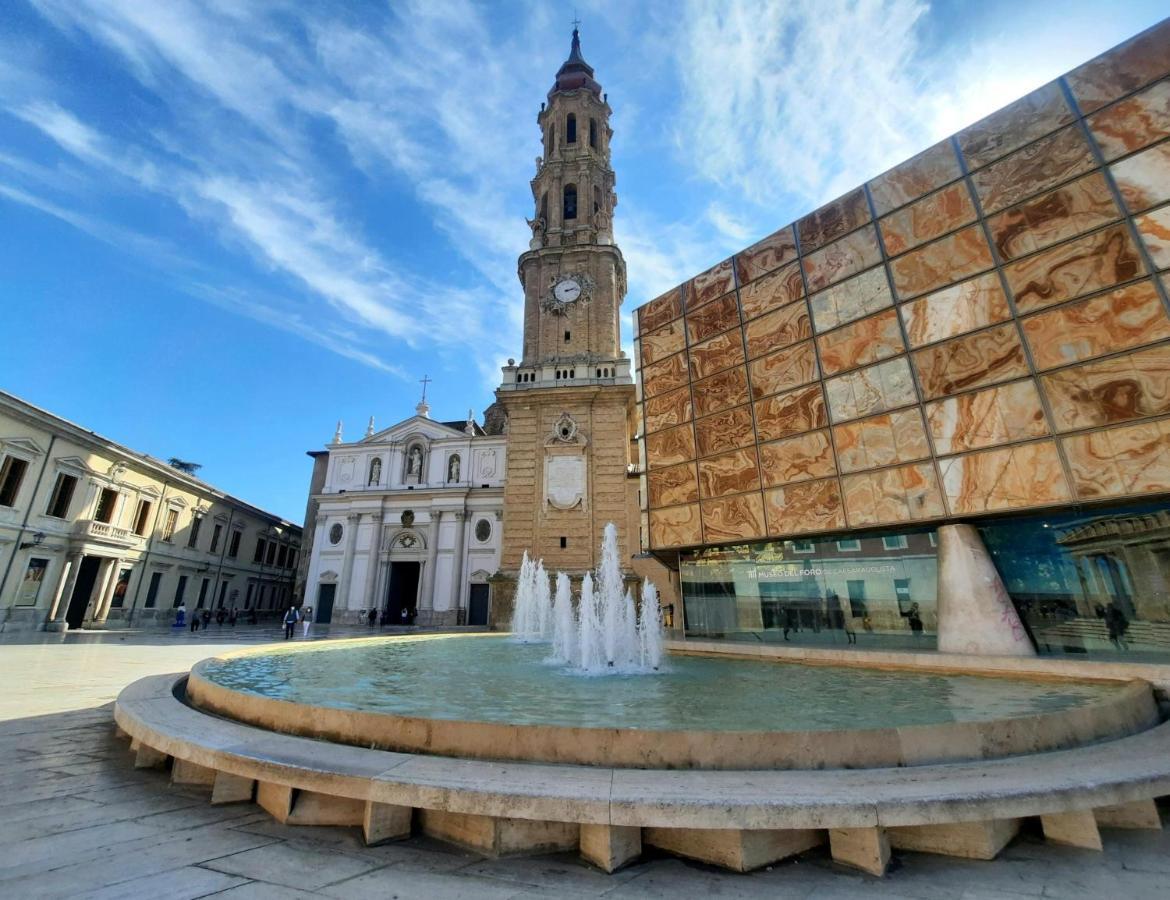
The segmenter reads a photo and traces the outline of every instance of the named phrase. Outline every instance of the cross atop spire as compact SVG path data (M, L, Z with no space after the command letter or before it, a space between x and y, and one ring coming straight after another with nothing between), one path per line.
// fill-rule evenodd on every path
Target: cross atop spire
M427 386L433 381L426 375L419 381L423 386L422 396L420 401L416 406L416 414L423 417L429 417L429 411L430 407L427 403L426 398Z

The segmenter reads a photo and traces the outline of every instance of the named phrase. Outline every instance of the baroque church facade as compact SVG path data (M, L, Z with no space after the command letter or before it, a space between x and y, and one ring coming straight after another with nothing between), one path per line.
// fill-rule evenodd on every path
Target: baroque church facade
M498 570L502 537L503 493L506 447L500 424L487 420L491 435L469 413L466 421L432 421L425 399L417 407L415 416L376 432L372 420L361 440L345 442L340 426L327 450L310 452L314 465L305 536L310 543L302 605L312 607L314 622L355 624L366 621L371 608L378 620L391 624L441 625L487 625L489 600L488 578Z
M610 163L611 109L574 29L571 49L537 115L543 146L531 184L534 203L531 243L517 263L525 303L521 360L509 359L484 424L432 422L422 402L417 416L348 444L338 435L327 450L309 453L316 459L305 534L312 546L302 594L318 621L355 622L372 608L392 624L405 620L421 625L508 624L516 576L525 552L577 580L596 566L604 526L614 521L627 572L651 576L670 591L668 570L640 556L634 367L620 346L620 308L626 293L626 265L612 232L616 178Z

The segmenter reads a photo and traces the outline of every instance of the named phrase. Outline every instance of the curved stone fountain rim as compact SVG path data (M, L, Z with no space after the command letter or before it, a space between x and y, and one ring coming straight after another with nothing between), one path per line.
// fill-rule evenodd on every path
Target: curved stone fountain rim
M990 759L1062 749L1122 737L1153 727L1159 718L1150 685L1140 680L1010 677L1015 681L1113 682L1120 685L1116 695L1065 710L979 722L944 723L872 729L788 731L707 731L684 729L638 729L520 724L442 719L321 706L265 697L225 687L203 676L204 667L213 661L258 655L326 650L343 645L410 642L452 638L456 635L435 634L364 637L320 644L267 645L234 651L202 661L191 668L186 697L197 708L272 731L376 749L470 759L535 762L624 768L761 770L894 767ZM875 669L859 660L855 667Z

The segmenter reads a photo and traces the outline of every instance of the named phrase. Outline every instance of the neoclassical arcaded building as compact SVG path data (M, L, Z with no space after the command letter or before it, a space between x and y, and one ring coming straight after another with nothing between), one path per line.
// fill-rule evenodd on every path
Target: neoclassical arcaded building
M180 601L188 608L255 610L275 616L292 601L293 577L300 553L301 527L230 495L159 460L137 452L0 391L0 630L21 630L169 624Z

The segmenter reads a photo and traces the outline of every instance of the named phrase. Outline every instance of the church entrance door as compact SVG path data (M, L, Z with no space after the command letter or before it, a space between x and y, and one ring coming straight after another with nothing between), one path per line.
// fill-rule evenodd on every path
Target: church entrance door
M469 607L467 624L473 626L484 626L488 625L489 586L485 584L470 584L470 590Z
M320 584L318 590L317 601L315 611L315 622L319 624L330 624L336 591L336 584Z
M415 560L410 562L392 562L386 607L388 614L388 623L394 625L403 624L402 611L407 609L407 622L412 625L417 611L416 607L421 564Z
M82 561L66 615L66 620L70 629L75 629L81 626L92 595L102 561L100 557L86 555Z

